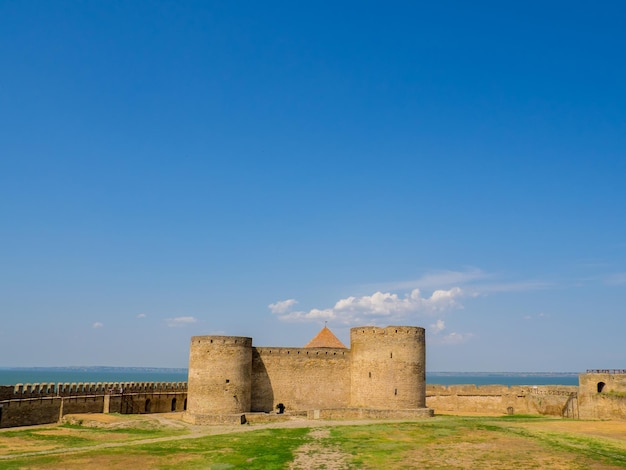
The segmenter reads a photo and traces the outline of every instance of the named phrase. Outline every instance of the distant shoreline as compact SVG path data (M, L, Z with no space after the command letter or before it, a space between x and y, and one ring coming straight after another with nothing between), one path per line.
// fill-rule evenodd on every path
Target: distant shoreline
M97 366L74 366L72 367L0 367L0 385L7 386L31 383L47 383L150 382L186 382L188 378L188 370L183 368L131 367ZM427 385L503 385L509 386L548 385L578 385L578 372L459 372L435 371L426 373L426 381Z
M82 371L136 371L159 372L186 372L188 368L171 368L149 367L129 367L121 366L123 367L111 366L47 366L45 367L41 366L19 367L0 366L0 371L20 371L24 370L31 371Z

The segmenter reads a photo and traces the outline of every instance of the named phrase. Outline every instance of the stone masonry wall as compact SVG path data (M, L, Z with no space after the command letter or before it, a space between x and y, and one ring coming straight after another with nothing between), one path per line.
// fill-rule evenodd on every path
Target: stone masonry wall
M476 413L503 414L535 414L578 418L578 407L577 398L578 386L518 386L488 385L484 386L468 385L454 385L446 386L428 384L426 388L426 403L429 408L433 408L436 413L461 413L465 412Z
M626 370L598 370L579 375L579 384L580 392L579 397L580 417L587 419L626 419Z
M247 337L223 336L195 336L191 338L188 378L189 387L188 412L193 415L225 414L240 413L250 411L252 362L252 339Z
M361 408L384 409L413 409L425 407L425 330L419 327L393 326L383 327L356 327L350 330L352 360L351 381L351 406Z
M56 423L66 414L111 412L128 413L149 413L174 411L183 411L186 405L187 393L187 384L183 382L137 382L117 383L27 384L0 387L0 428L30 425ZM109 409L104 409L107 402Z
M252 361L252 390L251 411L275 411L277 403L282 403L288 411L310 410L316 408L340 408L348 406L350 397L350 350L338 348L281 348L264 347L253 348Z

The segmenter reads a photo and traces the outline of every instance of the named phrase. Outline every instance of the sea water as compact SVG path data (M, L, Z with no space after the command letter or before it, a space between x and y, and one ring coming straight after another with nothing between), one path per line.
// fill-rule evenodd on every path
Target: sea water
M187 369L145 368L86 367L84 368L0 368L0 385L10 385L32 383L59 383L136 382L187 382ZM578 385L578 373L570 372L539 373L535 372L427 372L426 377L427 384L451 385L462 384L488 385L493 384L510 386L517 385Z
M0 385L10 385L31 383L94 383L101 382L105 383L124 382L187 382L187 369L171 369L117 368L111 368L48 368L0 369Z
M508 386L525 385L531 386L536 385L578 385L578 373L570 372L557 372L549 373L527 372L520 373L516 372L499 372L495 373L479 372L464 373L454 372L426 372L426 384L450 385L473 384L478 386L483 385L504 385Z

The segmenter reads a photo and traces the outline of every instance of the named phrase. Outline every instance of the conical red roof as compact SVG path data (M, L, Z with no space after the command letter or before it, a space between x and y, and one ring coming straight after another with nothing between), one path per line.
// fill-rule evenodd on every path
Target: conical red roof
M303 347L308 348L342 348L347 349L345 345L325 326L309 343L308 343Z

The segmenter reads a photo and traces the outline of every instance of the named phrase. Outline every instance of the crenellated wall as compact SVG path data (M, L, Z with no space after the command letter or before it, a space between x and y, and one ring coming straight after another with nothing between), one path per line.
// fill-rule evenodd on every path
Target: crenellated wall
M8 386L0 386L0 400L65 396L78 396L111 393L137 393L154 392L187 391L187 382L120 382L62 383L35 383L19 384Z
M0 428L40 424L47 424L59 421L64 415L80 413L101 413L114 412L127 414L132 413L153 413L186 410L187 386L186 382L115 382L113 383L69 383L47 384L19 384L12 386L0 386Z

